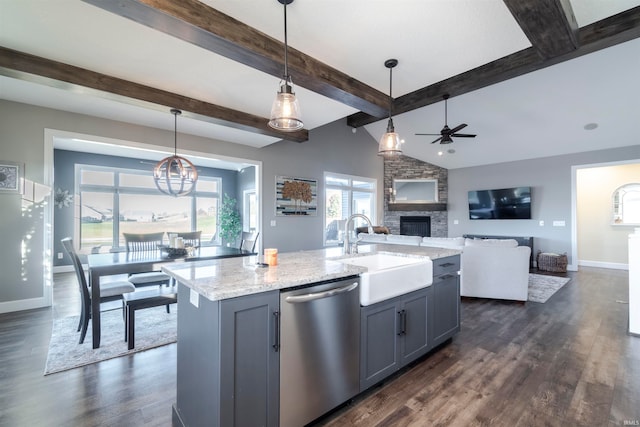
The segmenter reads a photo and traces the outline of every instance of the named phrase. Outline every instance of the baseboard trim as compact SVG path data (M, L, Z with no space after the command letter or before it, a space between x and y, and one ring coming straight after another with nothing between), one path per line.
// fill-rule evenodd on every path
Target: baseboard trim
M74 272L74 267L71 265L63 265L59 266L55 266L52 268L52 272L55 274L56 273L61 273Z
M598 261L580 260L578 266L592 267L603 268L621 270L629 270L628 264L619 263L603 262Z
M50 305L44 297L20 300L4 302L0 303L0 313L6 313L27 310L40 308L49 307Z

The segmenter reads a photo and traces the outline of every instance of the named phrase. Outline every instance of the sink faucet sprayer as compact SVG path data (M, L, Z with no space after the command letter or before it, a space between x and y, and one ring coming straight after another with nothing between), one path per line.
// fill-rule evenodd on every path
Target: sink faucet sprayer
M350 231L350 226L352 222L355 218L362 218L367 222L368 226L368 234L374 234L373 226L370 219L366 216L362 214L352 214L348 219L345 225L344 242L344 253L349 254L354 253L354 248L357 254L357 244L360 239L356 240L353 245L353 249L351 244L349 239Z

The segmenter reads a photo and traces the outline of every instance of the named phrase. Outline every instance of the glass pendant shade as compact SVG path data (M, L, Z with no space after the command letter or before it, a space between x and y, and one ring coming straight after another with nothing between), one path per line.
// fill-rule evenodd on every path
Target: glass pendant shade
M402 142L398 133L395 132L392 116L392 70L399 62L395 59L388 59L384 64L389 70L389 106L388 115L389 113L388 125L386 131L379 140L378 155L388 157L401 155L402 153L401 146Z
M301 114L299 104L294 92L291 77L288 70L288 53L287 30L287 13L286 6L294 1L292 0L278 0L284 7L284 74L280 83L280 89L272 105L270 117L268 124L271 128L286 132L292 132L302 129L304 125L301 119Z
M394 156L402 154L401 145L401 140L399 134L395 132L392 119L389 119L387 130L381 137L379 142L378 155L390 156Z
M303 128L304 125L301 119L300 108L298 101L292 90L292 86L288 82L284 82L281 86L279 91L273 103L270 117L269 126L275 129L283 131L295 131Z
M175 117L174 140L174 155L163 159L156 164L153 171L153 176L155 184L159 191L165 194L170 195L175 197L188 195L194 190L198 175L196 168L190 161L177 155L177 115L181 114L181 110L172 109L171 112Z

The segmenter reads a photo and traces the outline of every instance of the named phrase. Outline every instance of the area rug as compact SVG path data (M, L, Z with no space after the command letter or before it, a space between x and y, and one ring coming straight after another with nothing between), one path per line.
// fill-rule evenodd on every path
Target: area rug
M46 365L44 374L46 375L74 368L176 342L177 338L177 308L174 303L171 307L171 313L167 314L164 306L145 309L136 311L135 326L135 348L128 351L127 344L124 340L124 322L121 309L102 312L101 320L101 346L97 349L92 349L92 343L91 322L83 344L78 344L80 333L76 331L79 320L79 316L66 317L54 320Z
M528 301L544 303L554 294L567 283L570 281L570 278L535 274L529 273L528 294Z

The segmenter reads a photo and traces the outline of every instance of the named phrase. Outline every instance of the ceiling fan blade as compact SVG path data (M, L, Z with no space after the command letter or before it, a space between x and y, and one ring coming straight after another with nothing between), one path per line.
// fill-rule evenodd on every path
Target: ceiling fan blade
M440 137L430 143L433 144L438 142L443 139L442 138L442 137Z
M460 130L467 126L468 125L463 123L454 128L450 130L449 134L451 134L455 133Z
M424 133L415 133L415 135L419 135L420 136L424 135L429 136L437 136L442 134L438 134Z
M474 134L451 134L452 137L462 137L473 138L477 136Z

